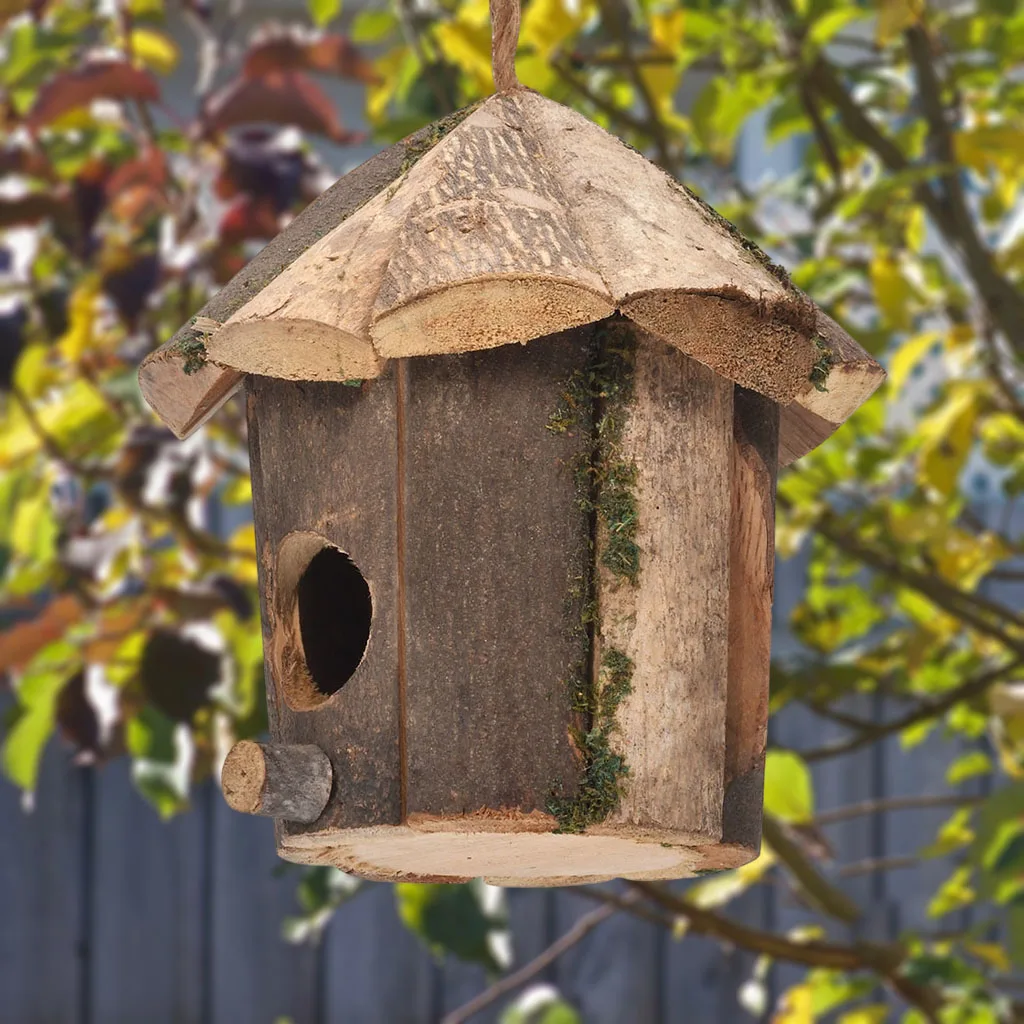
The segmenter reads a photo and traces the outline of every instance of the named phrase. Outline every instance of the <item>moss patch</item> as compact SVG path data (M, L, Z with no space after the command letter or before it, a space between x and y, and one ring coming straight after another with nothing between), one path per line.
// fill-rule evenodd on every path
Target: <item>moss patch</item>
M572 464L580 506L591 518L591 541L586 574L570 581L570 602L581 611L574 632L583 655L567 681L569 705L580 724L571 728L571 738L583 770L577 791L569 797L557 789L548 800L548 811L558 819L558 832L579 832L603 820L619 806L624 778L629 774L624 757L612 748L618 706L631 689L633 663L625 653L612 647L605 651L599 666L592 665L597 618L597 595L592 562L597 537L601 537L601 563L622 585L635 586L640 578L640 552L637 544L638 506L635 492L638 472L636 465L622 454L622 439L633 394L635 339L629 323L614 317L594 328L594 343L585 367L571 376L547 425L555 433L581 432L586 439Z
M809 380L818 392L828 392L827 383L830 371L835 362L835 358L831 349L820 336L816 336L813 340L818 356L809 375Z
M175 351L182 356L182 370L185 375L190 376L200 371L207 361L207 351L204 339L205 335L194 335L191 337L182 339L175 344Z
M628 407L633 397L635 342L631 327L624 320L610 319L596 328L597 342L593 355L584 369L576 371L567 383L557 408L549 420L548 429L558 433L566 433L573 429L591 429L591 445L580 453L573 467L581 507L596 516L606 537L601 562L618 578L636 585L639 575L639 550L637 546L638 510L635 494L637 467L621 455L621 448Z
M590 729L573 729L572 739L583 762L583 771L577 793L568 797L556 792L549 798L547 809L557 820L559 833L578 833L606 819L620 804L622 780L630 773L624 757L613 750L610 741L616 726L615 717L618 706L631 689L633 662L622 652L613 648L605 652L598 675L597 685L577 692L576 699L582 699L591 721Z

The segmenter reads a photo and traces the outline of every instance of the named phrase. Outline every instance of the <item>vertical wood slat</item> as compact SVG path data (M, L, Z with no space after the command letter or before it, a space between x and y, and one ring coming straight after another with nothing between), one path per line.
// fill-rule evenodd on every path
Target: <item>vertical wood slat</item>
M581 614L567 600L573 577L581 573L587 545L587 516L579 506L570 464L579 439L546 429L571 373L583 365L588 337L581 330L478 353L411 360L407 362L405 485L408 805L409 814L454 815L489 809L542 810L553 787L575 788L576 769L568 740L569 700L565 682L580 652L572 631Z
M107 1024L131 1024L144 1020L149 1024L176 1024L180 1021L200 1021L202 1014L204 966L203 924L204 821L198 813L183 814L169 822L162 821L132 785L127 759L104 767L96 776L93 885L95 890L90 938L92 974L90 1020Z
M619 707L616 747L625 757L630 773L623 800L612 820L644 827L678 829L716 843L721 837L723 796L728 642L730 471L734 385L660 340L637 331L634 394L621 446L621 458L636 462L640 572L638 586L615 579L603 565L598 574L599 637L598 658L614 646L634 662L632 690Z
M725 791L723 813L723 840L757 849L760 842L764 760L767 736L774 566L775 483L778 463L779 405L754 392L737 386L734 390L733 431L730 472L731 490L727 709L725 728Z
M283 743L311 743L320 746L331 759L336 782L330 801L316 828L399 823L401 819L401 770L399 748L398 610L396 384L393 372L360 388L334 384L299 383L263 378L247 378L253 494L263 611L269 711L280 727L274 738ZM277 554L281 542L291 533L316 533L348 554L369 585L373 603L370 637L362 664L327 706L297 714L287 706L280 691L273 645L283 626L274 623L276 607L285 599L279 588ZM284 835L301 834L314 826L281 823Z
M82 770L69 768L65 752L52 743L43 757L33 813L25 814L19 805L19 792L5 780L0 780L0 1020L30 1024L64 1024L79 1021L88 980L82 971L88 967L82 916L83 902L84 811L82 796Z

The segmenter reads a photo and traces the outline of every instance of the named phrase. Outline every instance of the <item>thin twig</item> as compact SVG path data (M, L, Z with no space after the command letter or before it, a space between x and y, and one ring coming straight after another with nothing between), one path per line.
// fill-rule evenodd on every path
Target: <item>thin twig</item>
M475 997L443 1018L442 1024L463 1024L495 1002L533 979L566 952L580 942L591 932L619 911L620 907L612 904L606 904L581 917L569 930L538 956L516 971L500 979Z
M999 666L981 673L935 700L922 703L904 715L885 723L880 723L853 736L837 742L798 752L805 761L812 762L827 759L852 752L923 721L940 717L957 704L981 695L1004 676L1018 668L1024 660L1018 657Z
M915 809L947 807L969 807L979 803L985 798L974 796L966 796L951 794L938 794L906 797L894 797L863 801L823 812L815 817L810 824L817 826L824 826L848 821L854 818L879 813Z
M906 868L919 867L921 863L921 855L908 855L868 859L852 863L838 868L836 873L839 877L848 878Z

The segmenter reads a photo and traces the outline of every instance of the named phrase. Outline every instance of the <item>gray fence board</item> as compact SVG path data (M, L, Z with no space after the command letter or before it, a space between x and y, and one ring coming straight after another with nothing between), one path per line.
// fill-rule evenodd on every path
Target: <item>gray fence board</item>
M19 804L19 795L12 787L0 783L0 1019L17 1024L62 1024L80 1019L87 972L83 970L83 843L85 839L83 807L84 771L70 769L61 753L51 748L43 759L35 810L25 815Z
M325 1024L413 1024L431 1019L434 996L435 973L431 959L420 943L399 920L391 886L370 885L337 912L327 931L324 960Z
M202 928L203 818L197 814L184 815L164 824L133 787L128 764L121 761L102 770L95 788L94 860L90 885L94 892L89 940L93 981L90 987L91 1020L105 1024L168 1024L201 1018L204 974Z

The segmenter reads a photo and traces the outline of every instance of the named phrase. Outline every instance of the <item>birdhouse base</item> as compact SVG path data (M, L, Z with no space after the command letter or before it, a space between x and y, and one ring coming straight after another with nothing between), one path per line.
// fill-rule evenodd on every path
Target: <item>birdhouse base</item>
M639 880L678 879L710 871L739 867L757 856L758 850L744 845L708 842L704 837L669 831L642 831L630 826L602 825L590 829L584 834L562 834L541 830L550 828L548 816L539 813L509 820L469 818L411 820L408 825L329 830L279 837L278 855L297 864L331 865L369 880L391 882L462 882L479 877L492 884L516 887L553 886L600 883L618 877Z

